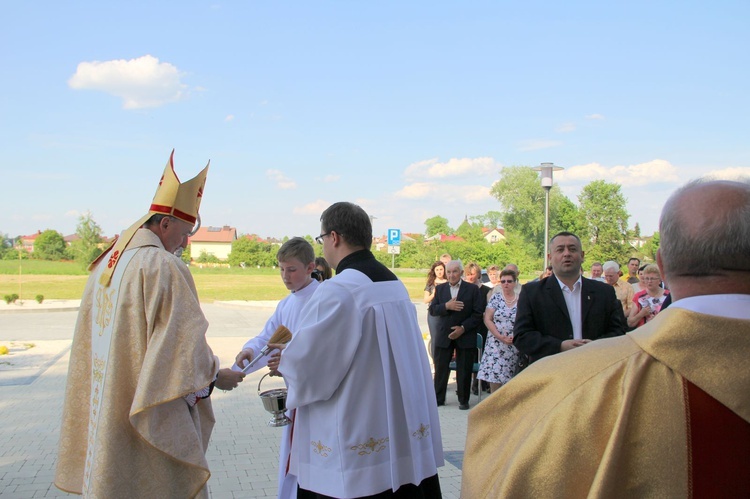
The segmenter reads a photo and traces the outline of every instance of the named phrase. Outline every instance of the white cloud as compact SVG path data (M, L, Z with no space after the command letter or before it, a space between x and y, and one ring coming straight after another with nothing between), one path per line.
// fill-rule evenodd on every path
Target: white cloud
M555 131L559 133L567 133L572 132L576 130L576 126L575 123L571 122L566 122L557 127Z
M225 122L229 122L234 120L235 116L231 114L230 114L226 116L224 120Z
M677 173L677 168L668 161L659 159L647 162L628 166L618 165L609 167L596 163L592 163L581 165L576 165L555 173L555 179L564 183L588 183L594 180L602 179L611 182L619 183L624 187L642 186L657 183L671 183L676 184L682 182Z
M492 197L487 186L481 185L449 185L437 183L423 182L415 182L404 187L400 190L393 194L396 199L417 200L433 199L440 202L441 205L453 203L468 203L472 204L486 201Z
M604 115L595 113L594 114L586 115L585 118L591 120L603 120L605 119Z
M167 103L177 101L184 97L187 86L179 80L186 74L179 71L174 65L164 62L160 64L159 59L148 54L137 59L83 62L79 63L76 72L68 81L69 86L74 89L97 90L119 97L123 100L123 109L136 109L162 106Z
M527 140L523 141L519 144L519 150L524 152L543 149L555 147L563 145L563 141L554 140L532 139Z
M76 218L76 219L81 216L81 214L78 210L72 209L73 210L69 210L63 215L66 217L72 218Z
M271 169L266 171L266 177L275 182L276 182L278 188L283 190L296 189L297 185L295 181L289 178L282 172L278 170Z
M298 206L293 208L293 213L301 215L320 215L325 209L329 207L332 203L327 201L319 199L315 201L302 206Z
M413 199L424 199L429 197L437 191L445 188L445 187L435 183L418 182L406 186L394 194L396 198Z
M421 161L413 163L406 168L404 175L407 179L419 180L441 178L468 176L472 177L496 174L501 165L492 158L488 157L482 157L478 158L452 158L446 162L441 162L436 158Z
M725 169L710 171L707 176L723 180L736 180L741 177L750 177L750 167L731 167Z
M324 183L329 183L336 182L341 179L340 175L336 175L330 174L322 178L321 181Z

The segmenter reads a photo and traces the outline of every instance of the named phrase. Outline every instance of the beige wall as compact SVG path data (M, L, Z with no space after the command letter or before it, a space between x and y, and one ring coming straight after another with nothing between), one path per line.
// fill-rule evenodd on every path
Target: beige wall
M230 242L205 242L191 241L191 258L196 261L204 251L208 254L216 257L221 260L227 260L232 247Z

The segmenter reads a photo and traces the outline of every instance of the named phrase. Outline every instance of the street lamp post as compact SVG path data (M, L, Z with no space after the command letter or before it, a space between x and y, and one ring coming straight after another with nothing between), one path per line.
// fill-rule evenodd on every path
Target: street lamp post
M544 268L546 269L549 263L549 209L550 193L553 183L553 172L562 170L565 168L558 166L556 166L552 163L541 163L539 166L532 169L541 173L541 184L545 191L545 224L544 247Z

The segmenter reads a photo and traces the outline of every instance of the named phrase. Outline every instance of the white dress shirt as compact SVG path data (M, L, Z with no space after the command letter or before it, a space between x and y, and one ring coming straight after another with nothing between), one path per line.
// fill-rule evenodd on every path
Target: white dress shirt
M557 279L563 294L569 314L573 331L573 338L578 340L583 339L582 334L581 292L582 282L580 276L571 289L559 279Z

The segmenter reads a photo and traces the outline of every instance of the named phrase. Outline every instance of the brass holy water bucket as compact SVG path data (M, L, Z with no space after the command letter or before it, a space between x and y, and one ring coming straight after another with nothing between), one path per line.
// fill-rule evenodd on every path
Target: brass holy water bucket
M264 378L271 373L266 373L260 380L258 386L258 394L262 401L264 408L274 416L268 421L267 425L273 427L281 427L290 424L291 420L285 415L286 407L285 403L287 394L287 388L277 388L268 390L261 392L261 384Z

